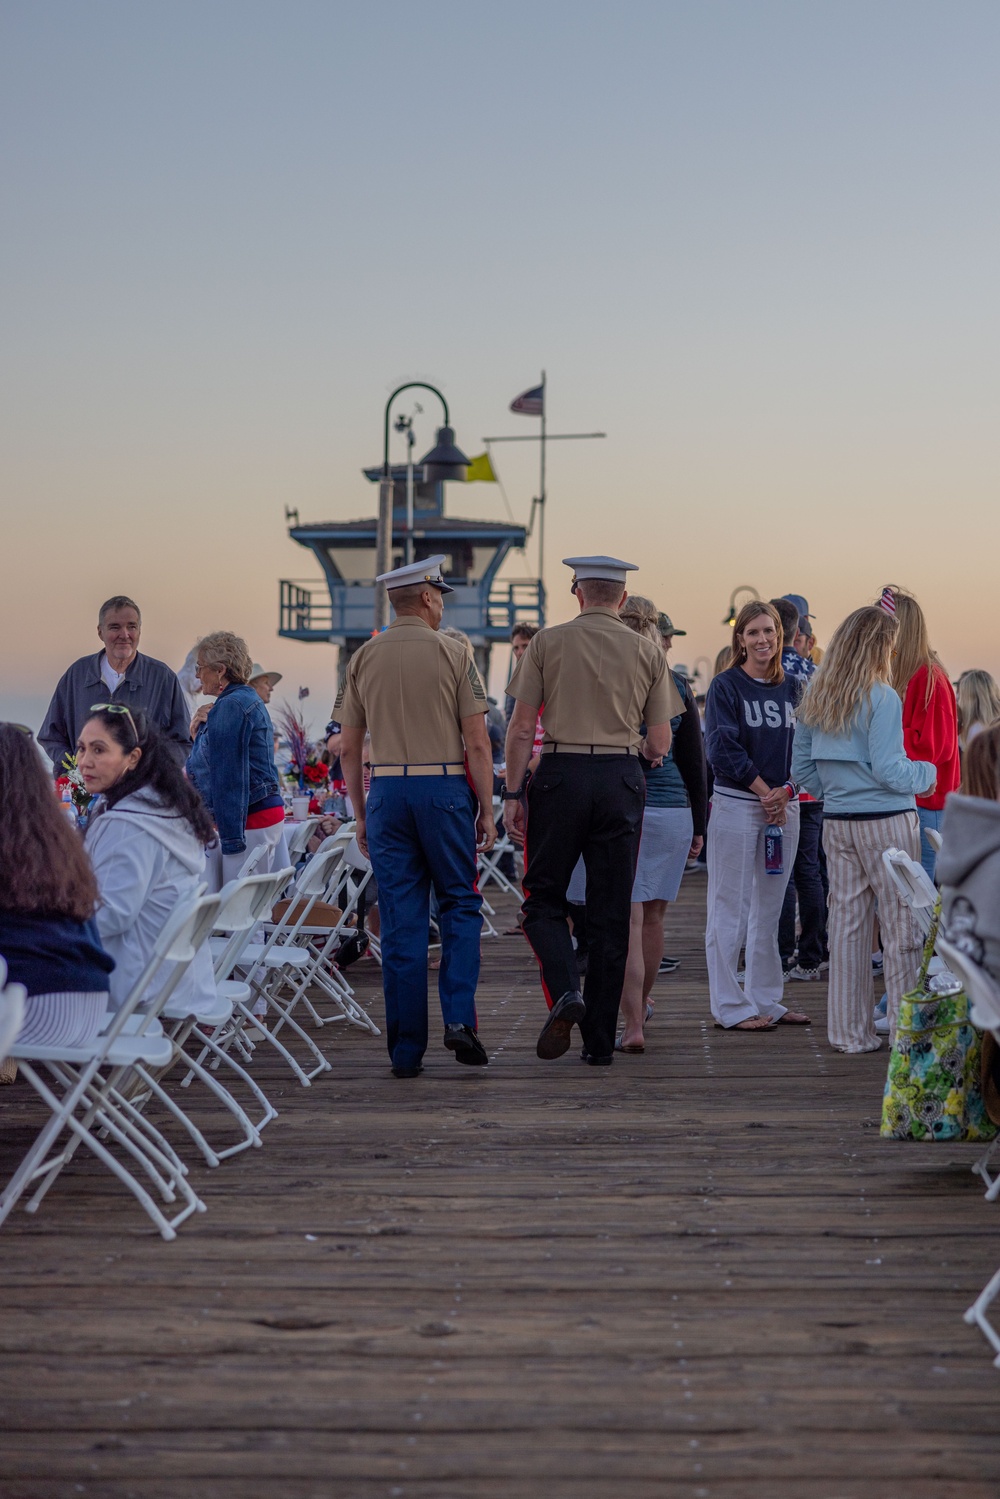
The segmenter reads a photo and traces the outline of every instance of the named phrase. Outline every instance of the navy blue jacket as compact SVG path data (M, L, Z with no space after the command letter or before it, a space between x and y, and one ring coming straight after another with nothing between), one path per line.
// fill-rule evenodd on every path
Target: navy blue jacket
M101 675L102 651L73 662L59 681L37 739L52 759L56 775L62 774L64 757L75 754L79 733L91 715L92 705L111 701L126 705L131 711L142 710L176 748L179 762L183 763L191 748L189 727L190 715L176 674L164 663L138 652L113 696Z
M796 708L802 689L802 682L786 677L781 685L755 681L738 665L720 673L710 684L706 702L706 754L719 787L747 791L758 775L772 788L785 784L790 772Z
M279 786L273 751L273 726L258 692L248 685L231 683L223 690L197 733L186 771L215 820L223 855L245 851L245 825L250 806L278 793Z
M0 911L0 953L7 962L9 980L24 985L29 996L51 993L80 993L109 992L108 976L115 966L114 961L102 947L94 919L83 921L64 916L7 911Z

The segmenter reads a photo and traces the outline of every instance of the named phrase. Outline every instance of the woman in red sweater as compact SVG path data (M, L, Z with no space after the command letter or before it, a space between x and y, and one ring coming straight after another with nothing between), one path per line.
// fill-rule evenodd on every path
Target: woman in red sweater
M925 616L916 598L893 586L882 593L892 595L899 626L893 669L893 685L903 702L903 729L906 754L911 760L932 761L937 769L937 782L931 796L915 798L921 830L921 862L932 880L935 874L935 853L927 837L927 830L940 828L946 796L958 788L961 775L956 698L951 683L929 641Z

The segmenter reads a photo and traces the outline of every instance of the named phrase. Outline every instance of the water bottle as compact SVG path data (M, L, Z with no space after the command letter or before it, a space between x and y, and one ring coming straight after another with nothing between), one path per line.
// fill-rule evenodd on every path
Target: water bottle
M771 822L765 829L765 841L764 845L765 861L766 874L777 875L783 874L783 833L781 827Z

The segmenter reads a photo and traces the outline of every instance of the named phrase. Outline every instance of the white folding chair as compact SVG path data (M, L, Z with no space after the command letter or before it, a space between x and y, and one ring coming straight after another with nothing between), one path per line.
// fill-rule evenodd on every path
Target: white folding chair
M212 998L194 1003L170 999L160 1018L174 1050L169 1065L155 1074L144 1068L137 1069L151 1091L189 1134L209 1166L215 1167L223 1160L250 1147L261 1147L260 1130L278 1114L250 1074L215 1039L232 1020L235 1004L250 997L249 986L228 979L240 953L289 875L287 870L241 878L222 890L214 930L227 932L223 954L214 965L216 992ZM180 1062L188 1069L180 1084L185 1088L197 1077L237 1121L243 1136L235 1145L215 1150L177 1101L161 1086L164 1073ZM213 1057L216 1067L223 1063L252 1093L264 1112L255 1124L227 1087L203 1064L206 1056ZM183 1050L196 1026L209 1033L198 1036L202 1048L196 1057Z
M927 828L923 831L936 855L939 854L943 846L943 838L942 834L939 830Z
M170 1146L126 1099L127 1079L142 1064L161 1068L171 1059L171 1041L163 1035L158 1018L212 927L221 900L217 894L181 903L161 931L149 961L124 1002L98 1037L83 1047L27 1045L14 1041L10 1053L51 1114L49 1119L0 1197L1 1224L32 1182L40 1182L25 1210L32 1213L82 1143L128 1187L167 1241L174 1238L178 1226L193 1212L206 1210L185 1179L186 1169ZM102 1130L141 1166L167 1203L173 1203L179 1191L185 1203L169 1220L142 1184L97 1136ZM142 1013L138 1013L153 980L166 963L174 965L155 998ZM54 1093L34 1066L39 1063L63 1091L61 1097ZM68 1132L69 1140L56 1154L49 1155L61 1135Z
M322 819L317 816L312 816L300 823L294 825L295 829L291 836L287 840L287 846L290 863L294 866L306 851L308 843L316 827Z
M930 929L934 911L938 897L938 891L922 866L902 850L891 848L883 851L882 860L894 883L902 900L913 912L925 939Z
M335 963L342 942L355 930L350 924L373 877L371 865L360 852L354 835L342 840L339 831L327 841L339 856L337 862L332 862L325 895L328 901L336 894L341 915L334 926L313 925L306 914L297 928L295 940L303 942L312 957L309 966L296 974L292 996L285 1007L288 1014L302 1001L317 1025L346 1021L376 1036L382 1034L355 997L353 989ZM336 1007L336 1014L320 1016L308 994L310 987L318 988ZM377 940L369 935L369 948L376 946Z
M282 991L289 982L294 992L301 974L312 966L313 958L308 948L297 941L298 933L306 923L310 912L326 891L335 868L343 861L342 847L333 847L318 852L298 875L285 914L269 931L265 942L249 942L241 954L238 967L244 971L249 988L265 1008L265 1016L255 1016L246 1004L236 1004L246 1023L253 1027L258 1035L279 1051L303 1086L309 1086L313 1078L332 1066L282 1000ZM308 1073L277 1036L276 1032L286 1026L297 1036L316 1061ZM266 1023L273 1015L275 1022L272 1026Z

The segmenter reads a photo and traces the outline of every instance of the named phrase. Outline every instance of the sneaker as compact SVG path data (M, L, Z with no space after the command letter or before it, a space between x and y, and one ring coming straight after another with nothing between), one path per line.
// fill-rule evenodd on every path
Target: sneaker
M873 953L871 960L873 973L878 974L883 973L884 963L883 953Z
M738 983L744 983L746 976L745 968L739 968L735 976Z
M880 1000L874 1008L873 1017L876 1020L883 1018L887 1015L887 994L883 994Z
M890 1030L890 1023L886 1014L876 1019L874 1023L874 1028L877 1034L882 1035L888 1035Z
M820 968L805 968L797 963L784 974L785 981L817 982L821 977Z
M667 974L676 971L681 965L681 960L672 957L664 956L659 965L658 974Z

